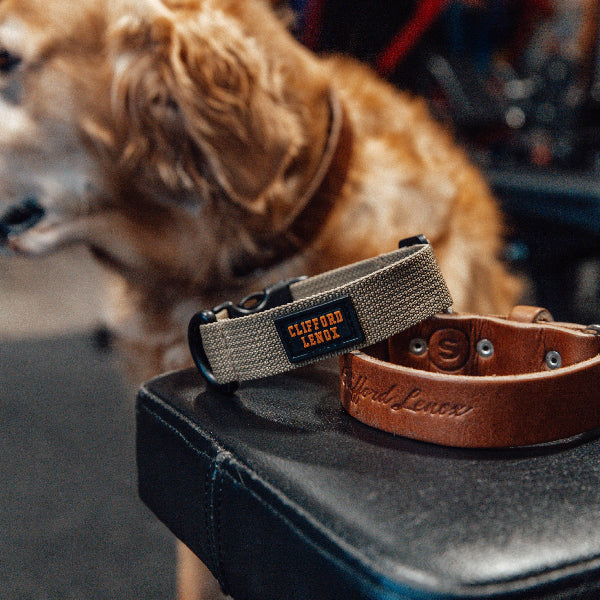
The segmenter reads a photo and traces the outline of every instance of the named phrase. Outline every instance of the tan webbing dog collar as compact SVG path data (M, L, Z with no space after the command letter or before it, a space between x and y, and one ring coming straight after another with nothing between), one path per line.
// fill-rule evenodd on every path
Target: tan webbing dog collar
M551 322L549 312L532 307L516 307L508 318L447 314L435 316L366 351L350 353L341 358L341 401L348 413L365 423L379 429L418 440L456 447L495 448L532 445L563 439L600 427L600 337L593 327Z
M420 236L401 242L398 250L309 278L300 278L281 283L244 299L238 306L230 302L196 314L189 324L189 339L192 355L200 371L211 385L223 392L232 392L239 382L270 376L332 356L376 343L451 306L451 298L431 248L426 239Z

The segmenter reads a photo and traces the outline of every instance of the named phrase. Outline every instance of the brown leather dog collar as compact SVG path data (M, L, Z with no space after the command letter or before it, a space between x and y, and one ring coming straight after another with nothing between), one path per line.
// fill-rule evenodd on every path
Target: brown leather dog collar
M548 312L534 307L516 307L508 318L449 314L437 315L364 351L355 351L341 357L341 397L344 408L355 418L378 429L415 439L454 447L495 448L532 445L563 439L600 427L600 337L594 329L579 325L552 322Z
M251 274L257 270L266 268L281 262L310 245L319 233L333 207L342 187L345 183L352 153L353 135L351 124L342 101L334 91L330 89L329 96L330 120L327 143L320 161L306 188L295 203L295 207L277 229L269 232L259 243L260 255L246 252L237 257L234 266L234 272L237 277L243 277Z

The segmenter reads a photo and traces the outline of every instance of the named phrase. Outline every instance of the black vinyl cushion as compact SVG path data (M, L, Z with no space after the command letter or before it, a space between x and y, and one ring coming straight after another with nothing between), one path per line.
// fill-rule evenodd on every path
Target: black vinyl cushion
M453 449L412 441L374 430L350 418L339 405L337 365L331 362L246 385L231 399L206 390L195 370L180 371L152 380L140 390L137 406L137 446L140 496L156 515L207 564L225 590L236 599L285 600L371 599L532 598L565 599L600 598L600 442L595 434L529 449L485 451Z

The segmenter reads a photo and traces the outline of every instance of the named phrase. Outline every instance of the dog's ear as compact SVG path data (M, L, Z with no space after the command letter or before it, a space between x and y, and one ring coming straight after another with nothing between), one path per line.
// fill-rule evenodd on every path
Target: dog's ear
M125 20L112 34L113 46L116 50L113 104L126 111L130 154L138 148L159 147L164 143L178 146L180 152L194 151L199 174L209 174L231 199L256 213L265 212L269 191L278 183L303 144L299 116L286 103L282 75L263 53L256 42L245 34L238 21L213 8L205 10L179 12L167 10L150 18Z

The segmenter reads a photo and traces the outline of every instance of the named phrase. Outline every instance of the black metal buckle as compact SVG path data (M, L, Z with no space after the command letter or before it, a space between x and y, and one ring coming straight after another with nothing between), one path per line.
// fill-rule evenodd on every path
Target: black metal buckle
M258 292L252 293L241 300L238 304L228 301L216 306L209 310L201 311L193 316L188 326L188 340L192 356L198 369L212 389L220 393L230 395L234 393L239 386L238 382L232 382L225 384L218 383L215 378L204 349L199 326L217 321L217 314L226 309L229 318L236 318L254 314L289 303L293 301L290 289L290 285L307 278L303 276L281 281Z

